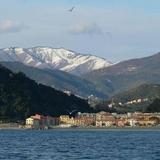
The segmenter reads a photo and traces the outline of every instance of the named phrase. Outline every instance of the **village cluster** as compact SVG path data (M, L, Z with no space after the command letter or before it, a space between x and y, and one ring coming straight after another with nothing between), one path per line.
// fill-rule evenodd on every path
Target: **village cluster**
M127 106L125 105L129 106L127 105L140 104L146 102L150 101L149 100L148 98L143 98L145 99L138 98L140 99L135 99L128 101L124 103L125 102L115 102L117 103L113 102L113 99L112 102L109 104L107 105L111 108L117 105L117 104L121 106Z
M112 113L104 112L101 112L97 113L76 113L78 114L74 117L70 117L69 115L62 115L59 117L57 117L45 116L37 114L26 119L26 123L25 127L29 129L51 129L55 127L65 128L68 127L100 127L137 127L158 126L160 123L160 113L143 113L139 112L123 114Z

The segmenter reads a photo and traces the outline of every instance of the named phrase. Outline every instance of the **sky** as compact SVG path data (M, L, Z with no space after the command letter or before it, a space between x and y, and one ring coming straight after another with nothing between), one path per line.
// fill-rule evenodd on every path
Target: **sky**
M26 48L38 46L49 46L55 48L59 48L61 47L81 53L86 54L91 54L105 58L110 61L117 62L124 60L152 55L160 51L160 43L159 39L160 35L160 0L80 0L0 0L0 48L4 48L13 46ZM72 12L68 11L74 6L75 7Z

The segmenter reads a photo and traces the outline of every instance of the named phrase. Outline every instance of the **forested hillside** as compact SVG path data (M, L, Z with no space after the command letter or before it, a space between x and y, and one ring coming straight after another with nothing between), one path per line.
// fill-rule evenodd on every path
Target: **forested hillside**
M88 112L92 111L88 104L85 100L79 98L73 95L69 96L64 93L63 93L52 88L41 84L38 84L34 81L28 78L22 73L18 73L16 74L12 72L4 67L0 65L0 119L12 119L22 120L29 116L33 114L38 113L46 115L58 116L62 114L68 114L68 112L74 109L81 112Z

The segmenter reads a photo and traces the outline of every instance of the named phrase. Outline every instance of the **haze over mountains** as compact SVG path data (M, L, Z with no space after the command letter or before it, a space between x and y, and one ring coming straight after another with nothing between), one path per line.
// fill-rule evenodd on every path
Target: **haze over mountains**
M39 83L41 83L63 91L71 91L71 93L87 98L88 96L92 95L96 97L106 99L118 93L120 93L139 86L143 84L160 84L160 53L153 55L153 56L125 61L115 64L113 64L105 59L90 55L85 55L73 52L62 48L58 49L47 47L38 47L26 49L22 48L18 48L12 47L13 48L0 49L0 58L1 64L15 72L19 72L20 71L24 73L29 77Z

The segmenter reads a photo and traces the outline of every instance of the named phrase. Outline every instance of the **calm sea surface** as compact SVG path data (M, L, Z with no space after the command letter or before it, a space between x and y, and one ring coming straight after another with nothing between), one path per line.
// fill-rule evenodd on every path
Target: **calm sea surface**
M5 160L53 160L78 160L76 159L85 160L91 159L96 160L160 160L160 131L138 131L134 130L130 131L124 130L78 130L73 130L69 129L67 130L55 130L43 131L7 130L0 130L0 159Z

